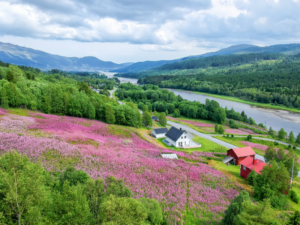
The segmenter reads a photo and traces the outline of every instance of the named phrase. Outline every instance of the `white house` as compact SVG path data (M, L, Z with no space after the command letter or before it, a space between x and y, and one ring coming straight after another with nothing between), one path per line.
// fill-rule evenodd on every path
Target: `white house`
M176 127L171 127L171 129L166 133L166 137L165 141L169 142L172 145L176 147L184 147L192 145L193 143L192 139L189 136L185 130L174 128Z
M151 135L156 138L161 138L165 137L165 136L168 131L168 129L166 128L157 128L159 129L154 129L151 131Z

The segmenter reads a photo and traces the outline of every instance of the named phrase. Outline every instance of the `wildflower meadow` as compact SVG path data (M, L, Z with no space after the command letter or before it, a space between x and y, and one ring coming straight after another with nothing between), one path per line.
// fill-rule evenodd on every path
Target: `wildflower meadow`
M153 198L159 201L166 217L170 221L181 221L186 211L192 212L196 217L201 218L205 221L219 221L230 202L240 191L240 187L231 181L220 172L206 164L196 161L192 163L185 161L184 159L194 160L203 157L214 157L211 153L196 152L189 154L182 152L175 152L181 158L177 160L163 159L161 153L173 152L150 143L141 138L134 128L110 125L97 121L72 117L33 113L28 116L20 116L6 113L2 110L0 120L0 152L15 150L30 157L32 161L41 163L48 171L61 172L67 165L71 165L86 172L93 178L105 178L111 175L124 180L125 185L131 189L135 198Z

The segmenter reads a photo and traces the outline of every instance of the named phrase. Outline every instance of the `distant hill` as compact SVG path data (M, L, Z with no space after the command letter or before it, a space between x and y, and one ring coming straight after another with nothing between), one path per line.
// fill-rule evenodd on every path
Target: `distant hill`
M126 73L130 73L137 72L150 69L161 66L166 64L173 63L193 58L202 58L212 56L227 55L235 53L253 47L257 47L253 45L244 44L240 44L242 45L237 45L231 46L227 48L219 50L219 51L207 53L200 55L190 56L178 59L172 60L151 61L148 61L135 63L127 67L126 67L119 69L112 70L111 72Z
M132 72L137 72L154 68L165 64L170 63L176 62L181 60L182 59L179 59L175 60L170 60L152 61L138 62L131 65L130 66L119 69L111 70L111 72L125 73Z
M240 54L259 53L282 53L288 55L292 55L300 53L300 44L279 44L281 45L277 45L262 47L257 46L251 47L237 52L234 54Z
M42 69L56 69L78 71L91 71L102 70L106 71L114 69L118 69L129 66L133 63L116 64L112 62L104 61L98 59L98 58L90 56L81 58L73 57L67 57L56 55L51 54L41 51L15 45L11 44L5 43L0 42L0 60L6 63L10 63L18 65L30 66Z

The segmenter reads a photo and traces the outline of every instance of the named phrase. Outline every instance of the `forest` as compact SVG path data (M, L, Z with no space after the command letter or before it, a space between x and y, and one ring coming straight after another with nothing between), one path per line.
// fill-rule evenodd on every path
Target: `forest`
M212 120L220 124L224 124L227 118L245 122L251 124L255 123L253 119L248 117L243 113L239 113L234 111L234 109L229 110L225 108L220 107L219 103L213 100L207 99L205 104L196 101L192 102L184 99L180 96L176 96L174 93L164 89L159 89L159 87L155 85L148 84L143 86L137 86L130 83L124 83L120 84L116 92L116 96L121 100L128 102L133 102L137 104L139 109L143 110L146 105L149 111L165 112L167 115L172 113L174 117L178 117L181 115L185 116L189 118L196 118L208 120Z
M252 64L229 68L216 69L212 68L197 74L175 75L169 70L169 74L148 76L140 78L138 82L141 84L155 84L162 88L172 88L179 89L202 92L221 95L237 97L241 99L255 102L272 104L277 105L281 105L292 108L300 108L300 100L298 96L300 95L300 54L294 56L290 56L286 59L267 63L264 61ZM187 73L190 70L183 70Z
M33 110L39 110L45 113L61 115L66 115L100 120L106 122L137 127L141 126L141 118L140 114L136 108L125 105L121 105L109 97L95 92L89 86L100 88L104 84L104 88L111 89L114 87L115 79L106 79L104 80L81 76L56 73L44 73L37 69L0 63L0 96L0 105L4 108L12 107L25 108Z
M132 191L124 185L122 180L118 180L112 176L102 179L93 179L85 172L81 170L77 170L73 167L69 166L62 172L49 172L43 167L36 163L32 163L29 157L14 151L12 151L0 156L0 224L109 224L162 224L163 220L162 211L158 202L154 199L143 198L135 199L132 196Z

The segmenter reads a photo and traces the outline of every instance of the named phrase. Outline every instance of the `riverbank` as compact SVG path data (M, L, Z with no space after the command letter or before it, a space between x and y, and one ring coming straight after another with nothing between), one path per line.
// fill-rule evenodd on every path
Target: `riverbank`
M287 107L261 103L253 102L240 99L236 97L227 96L221 95L211 94L202 92L190 91L185 90L181 89L176 89L164 88L167 89L181 91L185 91L191 93L200 94L209 96L221 99L237 102L250 105L252 106L256 106L258 108L262 108L279 110L288 111L298 113L300 113L300 109L289 108ZM300 124L300 119L299 122Z

